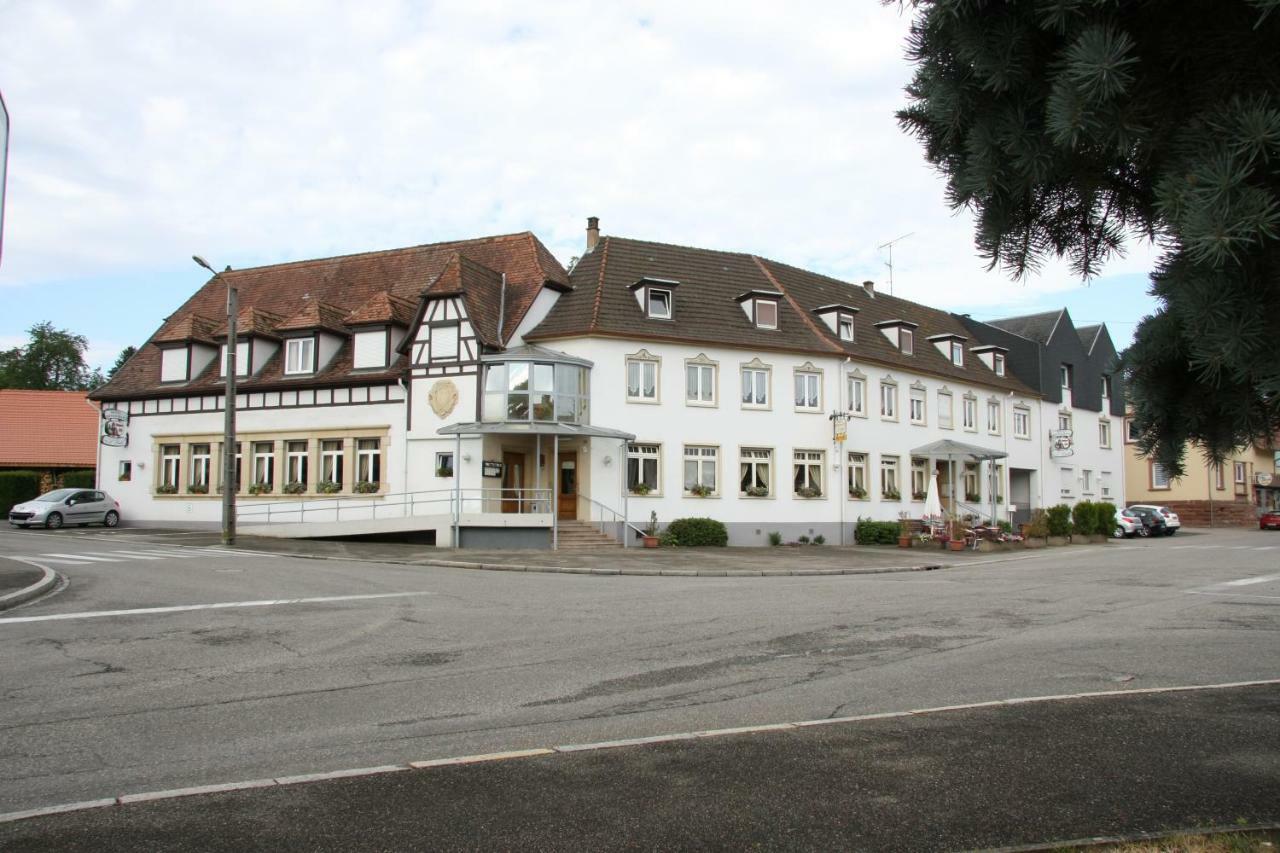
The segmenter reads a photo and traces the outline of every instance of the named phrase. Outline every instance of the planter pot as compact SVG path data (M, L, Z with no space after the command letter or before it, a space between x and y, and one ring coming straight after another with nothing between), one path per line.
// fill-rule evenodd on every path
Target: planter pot
M998 552L1002 552L1006 550L1009 543L998 542L989 540L980 540L978 544L978 550L983 553Z
M911 537L909 536L898 536L898 548L910 548L912 544Z
M962 540L950 540L948 544L951 551L963 551L966 545L966 541Z
M1069 539L1065 536L1049 536L1046 541L1049 546L1065 546L1069 544Z
M645 548L655 549L659 547L659 537L646 535L642 536L643 546Z
M1025 548L1034 549L1039 549L1045 547L1047 543L1044 539L1036 538L1026 538L1023 543Z

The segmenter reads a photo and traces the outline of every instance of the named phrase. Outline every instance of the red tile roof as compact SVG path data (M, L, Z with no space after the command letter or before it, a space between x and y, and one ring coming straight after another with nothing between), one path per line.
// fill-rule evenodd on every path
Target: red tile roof
M84 392L14 390L4 389L0 394L0 467L12 468L17 467L48 468L52 467L95 468L99 422L98 410L88 403Z

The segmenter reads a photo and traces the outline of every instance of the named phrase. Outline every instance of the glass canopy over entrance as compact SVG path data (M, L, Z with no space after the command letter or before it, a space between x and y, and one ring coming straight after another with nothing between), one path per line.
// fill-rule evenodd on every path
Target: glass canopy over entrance
M484 393L482 411L482 423L548 423L589 424L589 383L591 363L568 355L539 347L519 347L502 353L481 356L484 367Z

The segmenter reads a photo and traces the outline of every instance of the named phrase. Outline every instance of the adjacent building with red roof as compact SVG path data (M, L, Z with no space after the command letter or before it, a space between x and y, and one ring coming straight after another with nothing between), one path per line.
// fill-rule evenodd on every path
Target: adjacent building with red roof
M21 469L43 471L74 469L92 469L96 466L97 440L99 415L96 407L88 401L83 391L47 391L0 389L0 469Z

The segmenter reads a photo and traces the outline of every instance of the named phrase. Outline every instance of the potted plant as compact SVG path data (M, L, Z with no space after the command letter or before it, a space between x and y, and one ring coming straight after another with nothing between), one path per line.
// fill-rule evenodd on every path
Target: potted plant
M859 500L866 500L868 492L865 488L858 486L854 486L849 488L849 494L851 498Z
M820 488L813 486L803 486L796 490L797 496L808 499L819 498L822 496L822 492Z
M441 466L436 469L435 474L437 478L449 478L453 476L453 472L451 468L445 466Z
M746 488L745 495L751 497L767 497L769 492L767 487L759 485L754 485Z
M189 493L194 494L206 495L209 491L209 488L207 484L191 484L188 488Z
M914 501L921 502L925 500L927 496L925 492L921 491L912 491L912 500Z
M969 503L976 504L980 502L981 498L980 494L966 491L965 496L965 501Z
M248 493L255 496L272 493L272 484L268 482L260 482L249 485Z
M899 512L898 548L910 548L912 543L911 540L911 521L907 512Z
M285 494L296 495L304 494L306 490L306 484L301 482L294 481L286 484L282 490Z
M652 491L649 485L643 482L639 482L631 486L630 489L631 494L639 496L646 496Z
M170 484L160 484L156 489L157 494L168 495L177 494L177 489L176 485Z
M650 519L648 524L645 528L642 538L644 548L658 548L660 542L658 534L658 521L656 511L652 511L650 515Z
M712 493L712 488L708 485L699 483L690 487L688 491L691 496L700 497L709 497Z
M371 494L376 493L379 489L379 483L363 480L355 483L354 491L358 494Z
M341 489L341 484L331 480L322 480L317 485L317 492L323 494L337 494Z
M885 500L896 501L901 499L901 493L896 489L891 488L884 490L882 496Z
M952 519L949 523L949 529L948 548L952 551L962 551L965 547L966 541L960 531L959 521Z

